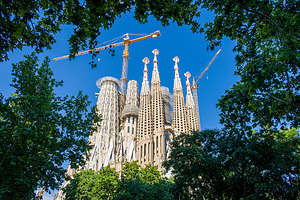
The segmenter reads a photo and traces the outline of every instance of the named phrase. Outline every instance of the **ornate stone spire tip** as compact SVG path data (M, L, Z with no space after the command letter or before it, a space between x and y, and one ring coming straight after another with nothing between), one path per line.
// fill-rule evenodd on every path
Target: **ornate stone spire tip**
M155 48L152 52L156 57L159 53L160 52L156 49Z
M144 72L148 72L147 65L149 62L149 61L148 57L146 57L141 61L145 64L144 67Z
M157 63L157 56L159 53L160 52L156 49L155 48L152 52L154 55L154 59L153 60L155 66Z
M175 63L174 70L177 71L178 71L179 67L178 69L178 64L179 60L178 56L177 56L173 58L173 60Z
M149 61L148 57L146 57L142 60L143 64L144 62L146 66L149 62Z
M178 56L175 56L173 59L173 60L175 63L176 65L179 61L179 60Z
M187 72L183 75L188 79L191 77L191 73L189 72Z
M187 72L183 75L187 78L186 82L186 86L189 87L190 87L189 77L190 78L191 77L191 73L189 72Z

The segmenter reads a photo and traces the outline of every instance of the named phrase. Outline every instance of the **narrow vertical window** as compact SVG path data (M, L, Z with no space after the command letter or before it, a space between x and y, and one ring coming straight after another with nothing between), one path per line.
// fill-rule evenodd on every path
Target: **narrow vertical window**
M160 134L160 153L162 150L162 136Z
M158 142L159 144L158 139L158 135L156 138L156 151L158 154Z
M143 153L142 155L143 150L143 146L142 145L140 151L141 160L142 162Z
M128 125L128 133L130 133L130 127Z
M148 144L148 156L150 153L150 141Z
M152 141L152 145L153 155L155 155L155 143L156 142Z

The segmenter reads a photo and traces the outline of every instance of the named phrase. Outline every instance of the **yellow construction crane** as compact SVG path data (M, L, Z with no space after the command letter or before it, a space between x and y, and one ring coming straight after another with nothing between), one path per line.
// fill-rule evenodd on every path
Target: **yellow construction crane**
M107 49L119 46L124 45L123 56L123 60L121 80L121 91L122 95L125 95L125 91L127 79L128 64L129 52L128 48L130 44L143 40L151 38L155 38L159 36L160 36L160 31L155 31L155 32L144 36L132 39L129 38L129 35L140 35L138 34L131 34L127 33L117 38L123 38L123 41L121 42L108 44L97 48L84 51L75 54L75 56L78 56L87 54L101 51ZM65 59L70 57L70 55L66 55L64 56L59 57L52 59L55 61Z
M221 51L221 49L218 50L218 51L211 60L206 67L202 72L198 78L197 77L196 82L194 78L193 77L193 81L192 88L193 94L195 105L196 110L196 114L198 118L199 121L200 119L199 112L198 101L197 90L199 86L199 83L198 83L200 79L201 79L204 74L209 68L214 61L217 56ZM200 121L197 122L200 124Z

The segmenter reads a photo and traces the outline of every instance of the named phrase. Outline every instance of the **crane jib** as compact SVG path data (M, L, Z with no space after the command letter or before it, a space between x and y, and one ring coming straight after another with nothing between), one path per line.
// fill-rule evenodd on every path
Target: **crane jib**
M125 43L123 40L122 42L110 44L100 47L93 49L88 50L76 53L74 57L87 54L95 52L98 52L107 49L112 48L126 44ZM130 40L129 41L129 37L127 43L128 45L135 42L151 38L155 38L159 36L160 36L160 31L155 31L155 32L148 35L137 38ZM64 55L66 56L57 57L53 59L55 61L65 59L70 57L72 55ZM126 35L125 33L124 35Z
M210 61L206 67L202 72L198 78L197 78L195 82L193 82L193 88L197 88L198 86L198 82L202 77L204 74L209 68L216 58L217 56L221 51L221 49L218 50L218 51Z

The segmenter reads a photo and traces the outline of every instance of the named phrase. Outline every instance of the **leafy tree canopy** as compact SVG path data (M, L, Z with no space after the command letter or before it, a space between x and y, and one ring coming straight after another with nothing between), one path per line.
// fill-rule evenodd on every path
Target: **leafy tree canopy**
M179 24L190 24L193 17L197 11L197 5L190 0L186 1L161 1L157 0L151 1L140 1L126 0L122 1L86 0L64 0L60 1L48 0L41 0L11 1L1 0L0 17L0 35L1 41L0 56L0 61L8 59L8 52L17 49L21 49L25 46L29 46L34 47L36 51L41 51L45 48L50 48L55 41L54 35L59 31L62 24L69 24L74 25L73 33L69 40L71 48L71 53L74 54L80 49L91 48L98 44L96 40L103 29L107 30L111 27L115 20L123 14L135 8L135 18L142 23L146 23L148 15L153 15L165 25L169 24L171 19Z
M66 200L70 199L74 200L92 199L107 200L111 199L116 200L135 200L133 199L153 200L160 199L165 200L169 200L173 199L172 190L173 186L168 180L163 178L156 167L148 165L144 168L139 166L135 161L131 163L126 163L122 169L121 178L119 180L119 175L113 168L105 167L96 172L92 170L84 170L74 175L70 182L63 190L66 196Z
M173 194L173 187L174 187L172 183L166 179L162 177L156 166L147 165L144 167L139 166L136 161L131 163L125 163L124 168L123 166L120 184L115 200L139 200L143 199L148 200L154 200L158 199L165 200L171 200L174 198Z
M62 83L55 80L48 64L50 59L47 59L39 66L37 58L34 54L26 57L26 60L12 65L12 71L13 81L11 85L15 90L11 97L5 98L0 94L0 170L2 174L0 178L0 199L31 199L36 189L44 186L47 190L56 188L62 181L64 174L64 169L62 165L65 161L69 161L74 168L83 162L82 155L88 148L86 139L92 130L92 124L99 120L93 113L88 111L89 102L88 97L79 92L78 96L71 96L59 97L54 94L54 88L62 85Z
M93 200L110 200L114 199L118 185L118 175L113 168L106 167L96 172L92 170L84 170L80 172L75 174L73 179L71 179L70 183L63 190L66 195L66 200L88 200L86 199Z
M238 131L242 134L250 132L255 128L259 128L276 131L280 128L287 127L291 127L298 128L300 121L299 110L300 106L299 87L299 65L300 31L298 26L300 17L299 8L299 1L269 1L265 0L259 1L234 1L229 0L225 1L204 1L203 6L210 10L214 11L216 15L213 22L207 24L205 29L206 37L210 42L212 48L220 44L222 38L226 36L237 42L233 50L236 52L236 69L235 73L240 76L240 80L229 90L225 94L219 101L218 107L221 109L221 121L227 129L234 132Z
M300 197L299 189L300 179L300 145L300 141L299 132L295 129L275 133L261 134L254 132L248 136L241 137L241 134L230 134L224 130L205 130L200 133L194 132L191 134L183 134L174 138L172 145L172 149L169 160L165 164L166 168L172 170L177 191L180 199L270 199L296 199Z
M164 179L160 180L159 181L152 184L144 182L139 179L135 180L129 180L125 182L122 182L119 189L117 194L115 200L158 200L156 199L165 200L172 200L174 199L173 190L173 184L168 181Z
M122 181L136 180L138 179L142 181L143 182L152 184L155 183L159 182L160 179L162 179L162 177L156 166L148 165L144 166L146 167L140 167L142 166L138 165L136 161L134 162L126 162L123 167L122 170L121 177Z

